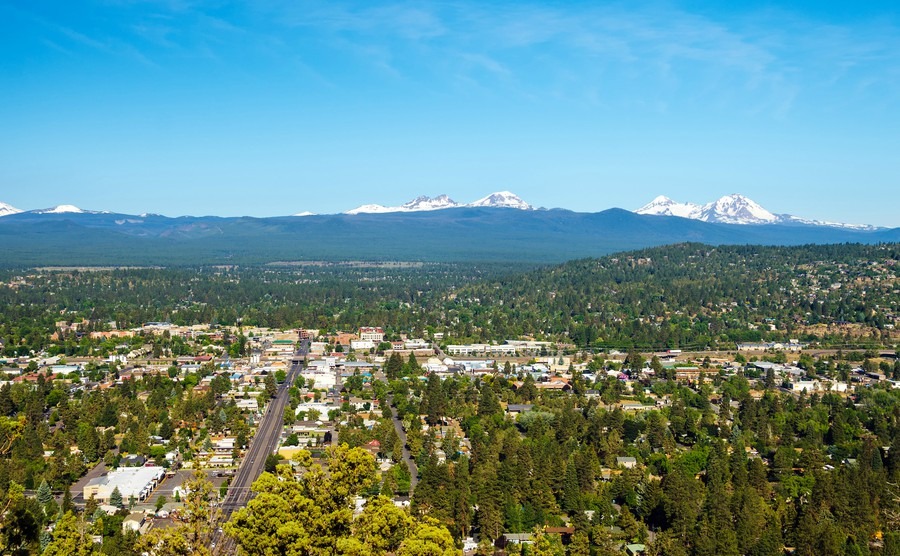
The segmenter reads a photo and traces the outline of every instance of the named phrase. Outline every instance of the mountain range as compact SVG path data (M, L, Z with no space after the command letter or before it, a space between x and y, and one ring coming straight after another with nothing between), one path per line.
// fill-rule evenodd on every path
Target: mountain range
M780 245L840 243L879 243L900 241L900 228L849 227L816 224L796 217L774 215L744 197L732 195L698 209L661 198L635 212L617 208L588 214L561 209L536 209L509 192L500 192L461 206L445 196L416 199L399 207L367 212L354 209L343 214L290 216L262 218L245 217L185 216L172 218L156 214L133 215L88 211L69 205L23 212L6 205L0 206L0 267L35 266L265 264L289 261L377 260L553 263L638 248L677 243Z
M787 214L774 214L747 197L739 194L730 194L703 205L687 202L679 202L662 195L636 210L636 214L656 216L672 216L714 223L746 225L781 224L795 224L836 227L860 230L877 230L875 226L863 224L849 224L809 219ZM448 209L469 208L509 208L528 211L545 209L537 209L512 192L502 190L467 204L458 203L445 194L434 197L420 196L399 206L387 206L379 204L366 204L342 213L348 215L425 212ZM87 211L72 205L59 205L51 208L26 211L33 214L61 214L104 213L105 211ZM0 217L26 212L0 201ZM292 215L299 217L317 216L314 212L305 211Z

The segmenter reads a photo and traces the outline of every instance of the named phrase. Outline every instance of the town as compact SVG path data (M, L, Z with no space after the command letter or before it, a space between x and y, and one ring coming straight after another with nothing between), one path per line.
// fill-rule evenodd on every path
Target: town
M514 424L547 416L541 405L569 398L623 413L628 421L647 421L646 413L672 407L673 395L660 384L683 384L707 399L722 425L732 425L720 404L739 405L730 389L737 385L758 400L773 390L804 398L829 394L850 398L856 388L896 388L900 365L894 351L838 354L833 350L810 350L798 341L736 344L731 352L689 353L674 349L656 353L586 352L571 344L519 339L497 344L444 344L440 331L427 338L388 337L380 326L366 326L352 332L324 333L320 330L213 326L177 326L167 322L151 322L134 329L90 333L92 337L118 341L116 353L103 358L54 356L20 357L0 361L6 380L0 384L0 400L14 398L13 390L25 387L64 391L44 415L51 433L68 425L60 404L68 395L83 400L125 391L147 409L112 417L107 425L79 436L75 446L45 446L43 457L53 468L75 458L100 462L58 497L62 503L94 515L117 516L123 530L141 533L174 525L183 511L184 484L195 470L202 470L216 489L215 500L223 503L252 443L260 442L258 426L266 417L280 421L261 470L273 471L278 463L290 463L301 449L320 455L329 446L344 443L367 450L377 461L382 493L388 493L395 504L405 508L414 499L422 450L438 464L472 457L472 443L460 418L447 411L437 415L419 411L434 380L494 388L500 417ZM197 409L182 408L177 422L167 417L143 427L134 417L159 409L159 385L179 385ZM484 550L485 539L500 548L534 541L530 532L496 530L497 536L473 537L469 531L459 531L464 551ZM598 470L598 479L609 482L626 470L648 467L649 462L624 446ZM302 343L302 368L284 392L290 398L282 414L270 416L266 413L297 360ZM646 538L630 537L613 525L608 531L630 555L642 553ZM153 338L178 339L191 355L177 355L153 348ZM550 530L568 544L575 529L565 524ZM30 488L47 499L47 480ZM60 331L76 332L79 325L59 322ZM399 389L388 382L399 379L411 383ZM361 511L366 499L357 496L357 511ZM834 460L829 467L848 463Z
M524 272L463 265L312 265L299 268L53 269L0 271L0 375L0 494L8 509L0 523L0 540L7 549L71 554L71 546L108 554L178 554L184 542L213 554L389 554L606 555L895 553L900 541L893 484L900 480L900 367L896 353L900 310L896 257L892 247L711 248L695 244L652 249Z

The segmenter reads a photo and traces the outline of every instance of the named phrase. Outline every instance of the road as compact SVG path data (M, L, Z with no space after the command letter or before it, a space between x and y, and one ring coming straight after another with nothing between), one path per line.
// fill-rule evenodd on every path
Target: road
M275 450L283 425L283 414L289 398L287 391L301 371L309 349L309 340L303 340L300 349L293 358L291 367L286 379L279 387L275 399L270 402L260 422L256 433L241 463L233 482L229 486L227 494L220 506L220 523L225 523L234 511L247 505L253 494L250 487L263 471L267 456ZM217 555L237 554L235 539L225 536L220 527L213 534L211 547Z
M402 456L408 468L411 477L410 482L410 489L409 496L412 497L414 491L418 481L418 472L417 465L408 448L407 441L407 436L403 428L402 423L398 416L398 412L393 402L393 397L392 395L387 398L391 411L393 424L402 445Z
M74 504L79 507L83 507L87 501L84 498L84 488L90 481L107 473L107 468L104 462L102 460L83 477L76 482L70 489Z

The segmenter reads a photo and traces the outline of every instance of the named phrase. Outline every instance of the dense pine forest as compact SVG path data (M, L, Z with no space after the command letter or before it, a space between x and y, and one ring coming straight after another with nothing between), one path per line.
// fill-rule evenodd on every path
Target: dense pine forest
M704 348L733 349L735 342L791 337L832 346L893 342L890 330L900 314L900 249L896 244L873 246L849 245L783 247L719 246L685 244L571 262L561 266L476 283L452 293L452 301L444 305L452 335L485 339L532 335L540 337L567 338L581 347Z
M898 281L900 250L896 244L783 247L709 246L687 244L582 260L524 272L511 265L424 264L370 265L307 265L297 268L241 268L6 271L0 276L0 306L4 307L0 333L7 356L48 348L56 322L88 319L96 329L114 322L122 329L153 321L168 321L178 324L214 323L277 327L303 326L335 331L378 322L393 334L425 335L430 331L445 331L448 342L497 341L524 336L567 342L586 348L695 349L733 349L736 342L794 338L828 347L867 347L894 342L893 322L900 313ZM68 354L80 352L73 338L62 345Z

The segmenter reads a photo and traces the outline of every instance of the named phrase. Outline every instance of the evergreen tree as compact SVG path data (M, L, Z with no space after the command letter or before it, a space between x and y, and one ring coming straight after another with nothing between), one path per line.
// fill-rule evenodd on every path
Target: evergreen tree
M673 533L683 541L687 540L689 534L696 525L702 499L702 486L691 476L680 467L676 467L663 478L662 484L664 495L664 509L667 520Z
M428 378L423 403L423 412L426 416L426 422L430 425L438 425L442 420L446 411L446 402L440 379L435 373L431 373Z
M581 501L581 488L578 479L575 460L574 457L570 457L566 467L563 483L562 498L562 508L571 515L581 510L582 506Z
M492 416L500 413L501 409L497 396L489 384L485 383L481 387L478 405L478 416Z
M141 538L138 546L143 552L160 556L176 555L211 556L212 552L210 548L214 531L213 524L218 520L218 512L212 506L213 486L204 473L198 470L184 485L187 492L185 500L184 513L186 521L174 527L164 528L155 528Z
M534 379L531 373L526 373L522 386L519 388L518 393L522 400L528 402L535 400L538 394Z
M52 492L49 485L46 480L42 480L36 494L38 503L44 508L53 500Z
M393 352L387 362L385 369L385 374L388 380L395 380L401 377L404 365L401 357L398 352Z
M412 375L417 375L420 373L421 369L417 360L414 353L410 352L408 360L406 364L406 373Z
M75 511L73 499L71 492L70 486L67 484L64 489L63 499L61 507L61 512L64 514L71 511Z
M115 507L120 508L124 507L123 497L118 487L115 487L112 492L110 496L109 501L110 505Z

